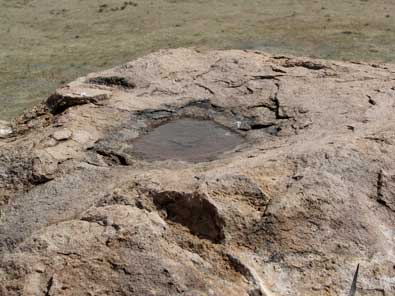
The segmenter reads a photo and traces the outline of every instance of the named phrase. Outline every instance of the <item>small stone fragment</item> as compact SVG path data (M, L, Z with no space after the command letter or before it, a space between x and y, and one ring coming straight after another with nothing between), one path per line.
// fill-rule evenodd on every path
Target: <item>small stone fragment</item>
M72 132L70 130L66 129L60 129L62 130L55 131L52 136L55 140L60 141L66 140L72 137Z
M5 121L0 121L0 138L5 138L9 136L13 132L12 128L11 128L9 123Z

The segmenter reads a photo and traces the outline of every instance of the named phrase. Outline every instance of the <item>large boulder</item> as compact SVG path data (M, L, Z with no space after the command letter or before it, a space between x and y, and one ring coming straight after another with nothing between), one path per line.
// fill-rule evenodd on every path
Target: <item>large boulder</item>
M360 264L358 295L395 295L395 119L395 66L329 61L271 55L253 51L216 51L200 52L190 49L160 51L110 70L82 77L58 90L49 99L9 124L0 123L0 295L276 295L347 295L356 266ZM166 159L142 156L134 147L136 141L159 126L185 118L211 121L241 140L207 158L177 158L177 151L165 151ZM208 139L186 131L178 131L188 142L161 134L161 140L190 149L191 153L209 153L215 137L198 151L192 149L199 140ZM147 153L158 143L146 141Z

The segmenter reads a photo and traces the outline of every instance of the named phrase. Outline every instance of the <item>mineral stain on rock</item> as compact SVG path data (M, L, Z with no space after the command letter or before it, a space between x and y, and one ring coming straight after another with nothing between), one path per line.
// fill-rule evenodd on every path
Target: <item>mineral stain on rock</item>
M134 145L134 149L136 153L145 159L150 160L164 160L168 159L192 162L200 162L213 160L221 154L234 148L245 140L240 135L212 121L204 120L198 120L189 118L185 118L164 124L158 127L147 134L142 136L135 140Z

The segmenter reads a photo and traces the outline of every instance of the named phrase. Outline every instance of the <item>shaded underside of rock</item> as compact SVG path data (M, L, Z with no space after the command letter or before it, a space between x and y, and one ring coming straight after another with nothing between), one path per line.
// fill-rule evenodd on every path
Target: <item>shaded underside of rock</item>
M47 101L12 122L0 124L0 295L346 295L350 289L353 273L359 262L358 294L363 295L395 295L395 269L395 145L395 66L329 61L271 55L249 51L218 51L200 52L190 49L160 51L116 68L82 77L57 90ZM211 137L216 137L229 146L213 145L214 153L208 157L177 157L177 148L207 155L211 147L205 139L217 144ZM142 152L162 149L157 140L167 143L165 157L149 157ZM162 128L174 127L181 122L186 130L166 131L167 138L163 139ZM218 127L207 138L203 130L212 126ZM202 126L201 130L188 127L191 122Z

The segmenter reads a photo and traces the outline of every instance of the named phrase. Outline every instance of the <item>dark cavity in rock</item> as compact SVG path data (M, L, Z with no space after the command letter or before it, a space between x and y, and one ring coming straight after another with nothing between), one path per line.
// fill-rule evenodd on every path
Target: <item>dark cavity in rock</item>
M123 77L112 76L108 77L97 77L89 79L89 83L93 84L109 86L117 86L125 88L135 88L135 84L131 82L130 82L125 78Z
M227 151L231 150L244 141L240 135L212 121L191 119L181 119L161 125L147 134L140 137L134 141L134 150L136 154L148 160L164 160L169 159L193 162L200 162L213 160L223 153Z
M190 229L191 233L198 236L198 237L210 240L215 243L220 243L225 237L223 230L224 226L224 222L216 207L206 196L195 193L188 193L172 191L166 191L153 194L155 206L166 211L166 218L183 225Z

